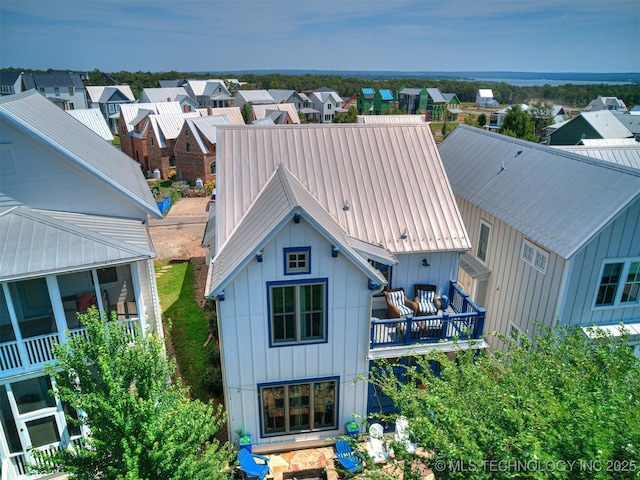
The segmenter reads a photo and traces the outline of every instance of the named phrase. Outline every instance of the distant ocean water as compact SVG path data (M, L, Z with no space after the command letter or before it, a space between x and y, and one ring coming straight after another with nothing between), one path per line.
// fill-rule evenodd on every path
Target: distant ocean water
M635 83L630 81L614 81L592 80L550 79L541 78L539 79L517 78L472 78L464 80L483 82L503 82L515 86L545 86L543 85L558 86L567 84L580 85L603 84L612 85L625 85Z

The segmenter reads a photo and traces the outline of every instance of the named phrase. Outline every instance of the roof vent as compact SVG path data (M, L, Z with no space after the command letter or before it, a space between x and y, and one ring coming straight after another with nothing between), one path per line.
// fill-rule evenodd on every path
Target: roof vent
M349 201L345 201L343 206L342 209L344 211L348 211L350 208L350 206L348 202Z

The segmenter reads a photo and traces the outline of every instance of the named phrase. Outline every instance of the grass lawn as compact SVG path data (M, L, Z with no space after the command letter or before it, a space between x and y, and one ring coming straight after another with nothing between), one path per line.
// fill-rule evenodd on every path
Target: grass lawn
M175 359L184 383L190 387L192 397L206 402L209 396L202 386L202 376L207 367L207 349L203 345L209 334L207 323L207 316L205 312L196 301L193 270L190 262L182 263L157 263L155 267L158 276L157 281L160 302L163 312L163 319L173 346Z

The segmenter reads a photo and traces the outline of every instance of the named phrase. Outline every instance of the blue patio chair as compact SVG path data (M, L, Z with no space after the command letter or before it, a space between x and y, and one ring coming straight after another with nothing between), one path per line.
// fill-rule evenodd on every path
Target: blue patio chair
M353 474L357 473L364 469L364 457L359 451L354 451L346 440L338 440L335 445L336 453L336 458L343 468Z
M239 464L247 478L255 478L262 480L269 474L268 458L267 457L251 453L245 449L240 449L237 456ZM255 460L256 458L266 462L263 464L257 463Z

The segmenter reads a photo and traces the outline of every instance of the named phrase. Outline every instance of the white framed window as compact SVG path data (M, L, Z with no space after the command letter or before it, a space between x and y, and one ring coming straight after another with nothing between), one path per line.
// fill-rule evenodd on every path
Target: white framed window
M535 268L545 275L549 258L549 253L532 243L524 239L522 250L521 257L524 262Z
M292 282L267 282L269 310L270 347L326 342L327 279L313 279L315 280Z
M55 96L60 96L60 91L59 87L54 87L54 92Z
M601 268L598 287L595 300L595 307L603 307L633 305L639 304L640 296L640 257L635 258L615 260L608 260L604 262Z
M284 275L307 274L311 273L310 260L310 247L301 247L297 248L284 248Z
M527 336L523 330L513 322L509 322L508 338L516 342L518 346L522 346L522 339Z
M489 241L490 236L491 226L487 221L481 220L477 250L477 258L485 262L486 260Z

